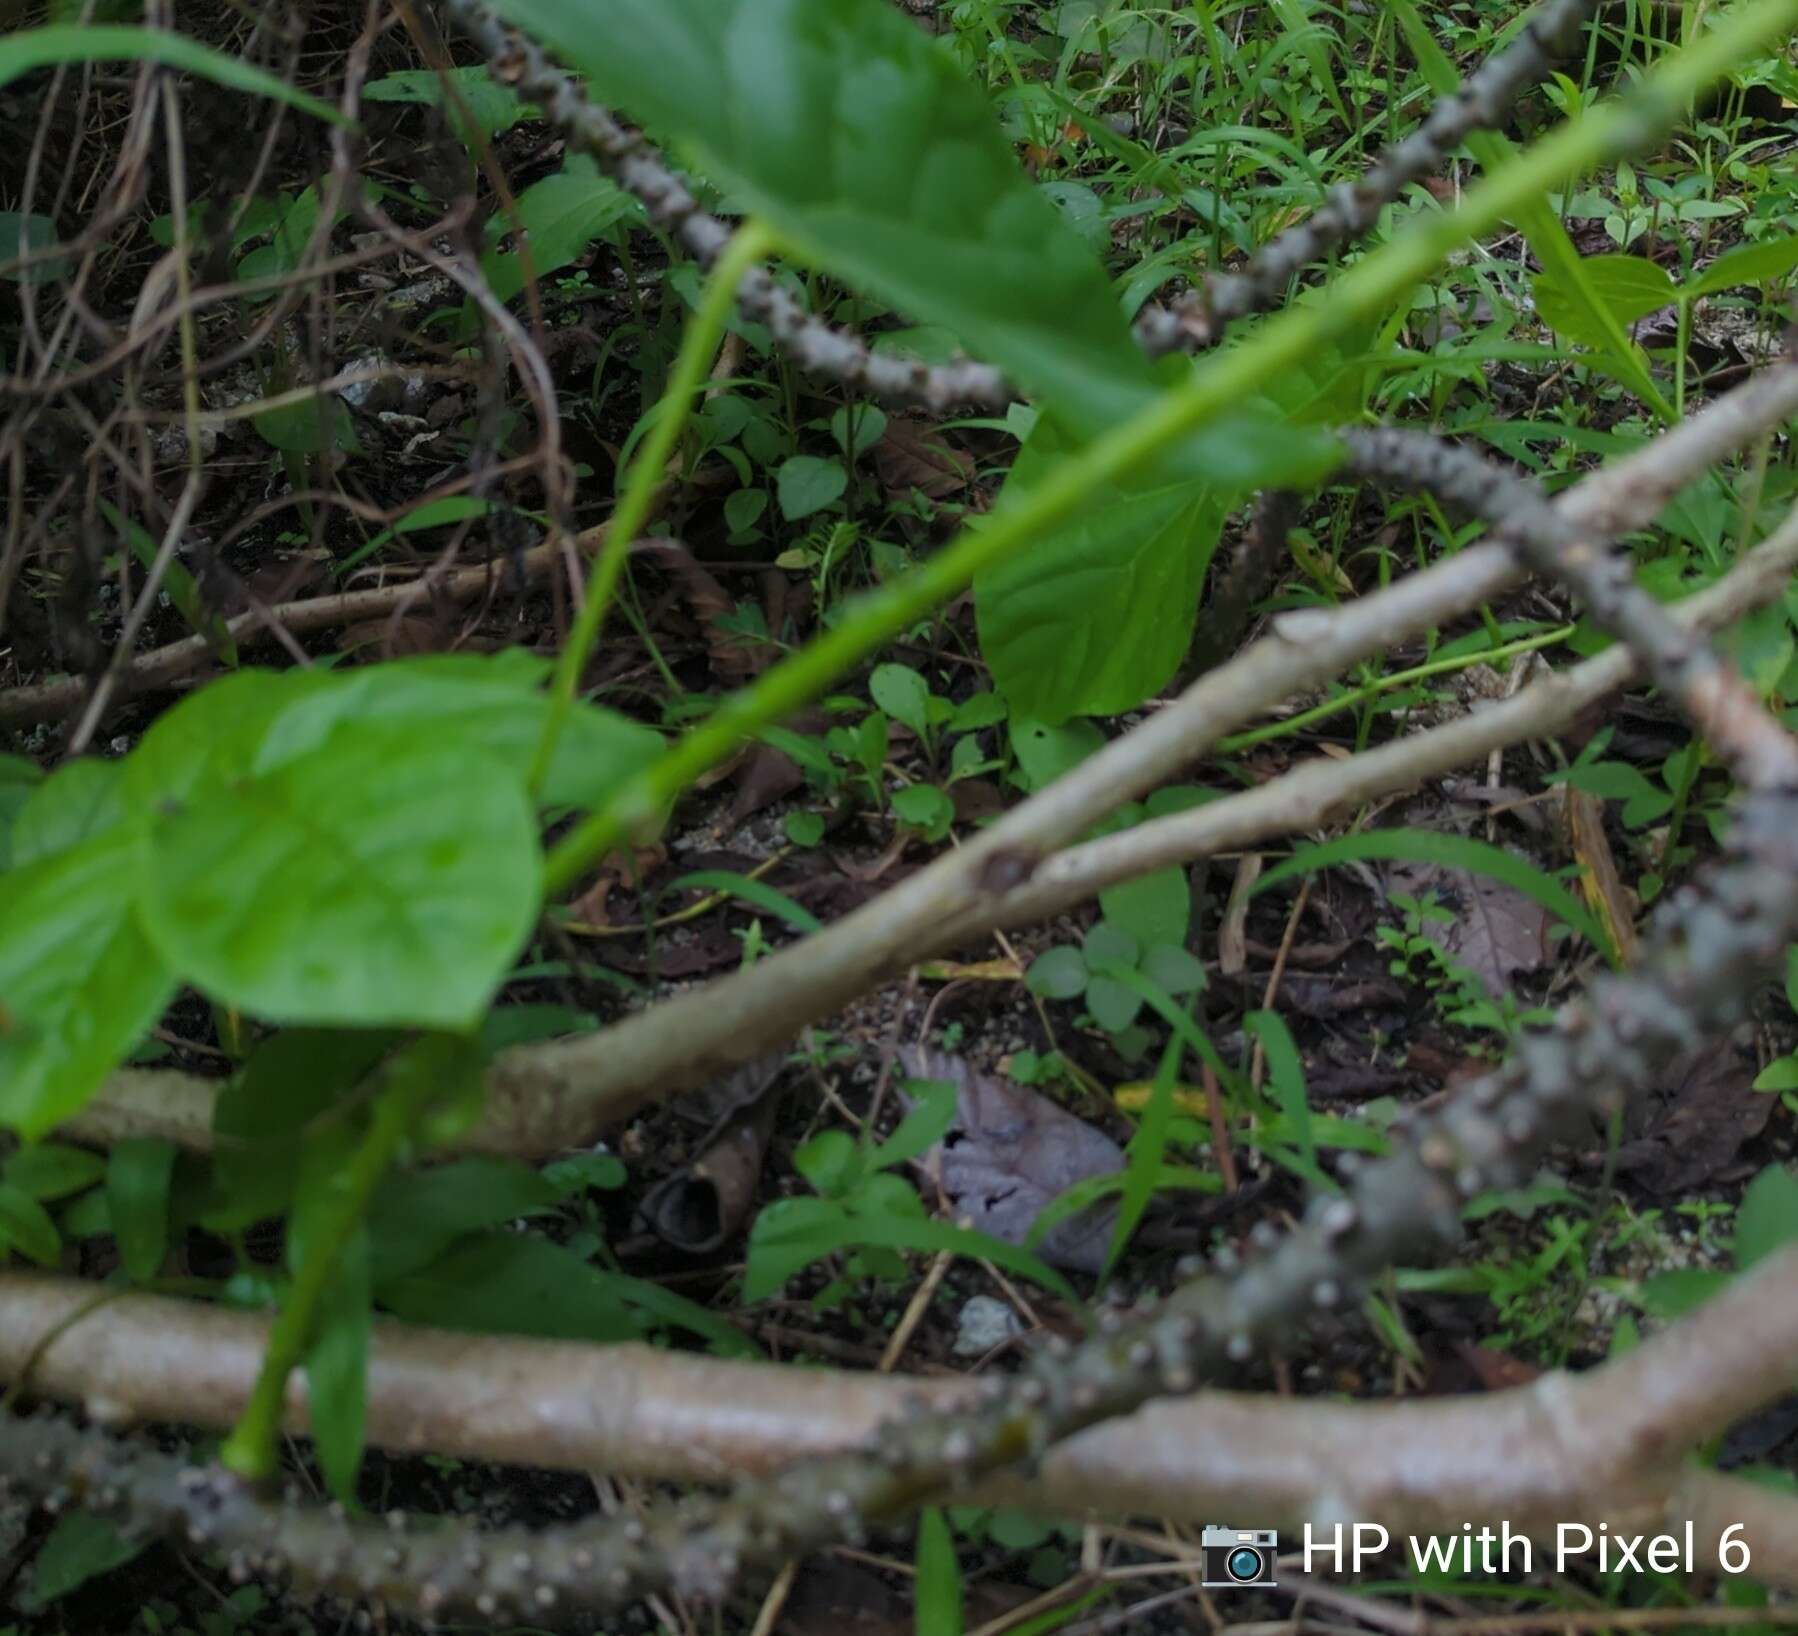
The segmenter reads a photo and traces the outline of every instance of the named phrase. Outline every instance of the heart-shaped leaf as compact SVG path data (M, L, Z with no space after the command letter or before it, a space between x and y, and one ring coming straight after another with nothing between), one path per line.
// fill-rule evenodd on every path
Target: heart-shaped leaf
M132 912L132 900L146 874L146 850L141 827L122 823L56 856L0 877L0 1122L33 1139L78 1110L168 1004L176 988L175 974L142 934Z
M335 1025L464 1028L476 1023L534 918L541 871L535 825L519 776L460 742L438 742L369 722L338 727L320 746L272 769L213 789L155 825L142 909L145 927L164 959L215 999L271 1020Z

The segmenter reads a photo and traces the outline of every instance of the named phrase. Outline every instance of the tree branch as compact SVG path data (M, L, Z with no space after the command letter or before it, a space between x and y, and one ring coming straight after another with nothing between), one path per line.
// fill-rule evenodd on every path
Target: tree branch
M1338 1402L1213 1391L1155 1405L1060 1444L1033 1478L1005 1477L967 1492L969 1503L1021 1504L1062 1515L1153 1515L1195 1522L1233 1513L1286 1528L1348 1520L1381 1524L1398 1537L1503 1523L1543 1541L1564 1521L1621 1532L1674 1531L1690 1516L1706 1571L1725 1527L1741 1522L1756 1581L1798 1588L1798 1501L1685 1465L1687 1451L1788 1389L1788 1360L1798 1347L1798 1250L1785 1250L1729 1286L1701 1312L1584 1375L1549 1374L1524 1387L1472 1397L1400 1402ZM913 1401L949 1410L977 1400L978 1381L926 1381L729 1362L634 1345L600 1346L459 1335L382 1322L376 1326L368 1383L369 1437L390 1450L698 1482L851 1448ZM247 1391L268 1326L258 1316L154 1296L127 1295L74 1323L47 1348L32 1373L33 1390L76 1399L107 1424L146 1419L224 1426ZM207 1503L220 1474L177 1476L90 1434L0 1423L0 1472L34 1498L83 1481L67 1468L84 1459L99 1486L103 1447L123 1518L140 1482L191 1497L161 1525L179 1539L196 1523L221 1550L261 1559L278 1525L282 1554L294 1555L279 1507L264 1534L258 1511L233 1509L222 1525ZM39 1335L91 1304L92 1288L78 1281L0 1274L0 1377L16 1380ZM498 1558L540 1546L526 1533L473 1536L457 1527L454 1548ZM296 1584L364 1595L347 1562L330 1579L296 1559ZM566 1610L607 1600L604 1585L581 1584L556 1600ZM289 1429L308 1430L303 1391L290 1391ZM393 1549L393 1529L366 1529L369 1555ZM431 1571L408 1538L408 1571Z

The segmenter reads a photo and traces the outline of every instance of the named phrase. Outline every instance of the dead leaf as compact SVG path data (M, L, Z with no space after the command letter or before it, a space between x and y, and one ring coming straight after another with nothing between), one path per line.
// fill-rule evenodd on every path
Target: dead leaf
M904 498L914 487L930 499L940 499L965 489L973 481L975 466L971 458L947 447L927 421L893 415L871 453L876 473L889 498Z
M1652 1194L1680 1199L1727 1173L1744 1144L1761 1134L1778 1099L1751 1088L1755 1072L1752 1026L1745 1025L1728 1038L1680 1055L1669 1063L1649 1095L1633 1099L1625 1138L1616 1155L1616 1170L1630 1174Z
M1247 968L1246 921L1251 892L1263 868L1263 854L1251 852L1239 857L1232 886L1217 937L1217 945L1220 975L1237 976Z
M1077 1182L1123 1169L1124 1153L1109 1137L1036 1091L972 1069L961 1057L918 1046L901 1052L906 1071L915 1077L953 1082L958 1088L957 1117L942 1142L921 1158L920 1168L939 1177L953 1213L977 1229L1009 1243L1022 1245L1042 1208ZM1054 1266L1091 1273L1102 1271L1116 1215L1115 1205L1096 1205L1057 1225L1037 1247L1037 1253Z
M1568 825L1574 852L1582 868L1581 886L1585 899L1606 926L1626 966L1634 964L1638 949L1634 921L1635 906L1623 885L1603 824L1604 804L1597 796L1564 785Z
M1538 971L1548 960L1547 930L1550 918L1543 908L1514 888L1486 877L1430 864L1400 863L1389 873L1389 888L1420 899L1429 893L1457 913L1453 923L1426 921L1422 930L1446 952L1470 968L1495 999L1507 991L1516 975Z
M637 541L631 547L632 554L650 558L677 576L688 604L705 629L708 651L713 669L722 679L743 680L760 673L774 657L777 650L769 643L748 643L726 623L736 613L736 602L713 575L701 565L685 545L673 539L661 538Z

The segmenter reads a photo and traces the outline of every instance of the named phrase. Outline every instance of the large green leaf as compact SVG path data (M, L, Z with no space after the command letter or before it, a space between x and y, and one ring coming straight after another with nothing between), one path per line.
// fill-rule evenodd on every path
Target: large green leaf
M443 108L453 120L464 145L474 146L461 118L465 109L483 139L490 141L522 120L539 116L534 106L524 101L512 88L495 80L487 64L446 69L400 70L365 84L361 95L365 101L425 104Z
M119 791L121 763L85 757L66 763L35 789L15 820L12 839L12 866L21 868L69 849L120 820L126 811Z
M525 255L518 245L504 252L498 247L502 237L520 230L527 236L530 267L533 277L542 279L573 262L594 239L638 208L634 199L599 174L590 156L572 155L563 169L531 185L516 197L516 210L497 213L487 224L488 246L480 266L496 298L507 301L525 287ZM472 303L467 310L468 322L476 322Z
M1152 369L1134 345L1100 262L1020 170L982 93L929 38L883 0L502 0L498 8L587 75L594 91L690 144L708 175L817 262L917 317L947 325L972 349L1001 365L1028 389L1064 403L1090 434L1133 410L1153 384Z
M19 757L0 753L0 872L13 866L13 831L15 820L43 780L43 773L34 763Z
M1224 513L1217 490L1197 482L1176 482L1153 488L1110 486L1100 501L1036 547L975 578L981 650L1015 715L1058 724L1072 716L1115 713L1131 709L1170 678L1189 647L1203 581ZM1043 416L1019 456L1010 482L1026 486L1071 452L1065 434Z
M397 732L386 722L339 726L320 745L269 770L225 785L161 817L154 827L141 918L164 959L216 999L271 1020L338 1025L464 1028L476 1022L532 924L541 869L534 822L520 779L501 763L452 737Z
M0 1122L33 1139L78 1110L165 1007L176 988L175 975L142 934L132 914L132 899L145 874L146 850L139 827L119 824L72 849L0 878Z
M540 688L549 665L525 653L492 656L444 655L404 660L342 672L272 672L250 669L211 685L163 715L127 761L125 795L140 806L182 798L254 774L264 774L316 748L339 726L357 721L421 735L491 757L522 778L530 766L548 705ZM542 793L549 805L594 806L662 751L661 738L651 730L606 710L582 704L571 715L560 738Z

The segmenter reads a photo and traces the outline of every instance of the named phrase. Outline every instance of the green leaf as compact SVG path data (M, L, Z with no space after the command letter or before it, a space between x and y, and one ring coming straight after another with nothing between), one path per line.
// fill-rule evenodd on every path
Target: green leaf
M702 870L688 873L671 882L665 890L670 893L692 888L698 888L730 894L764 911L775 915L803 933L812 933L822 929L822 924L816 917L786 894L758 879L735 872L722 870Z
M1644 1280L1640 1290L1640 1299L1645 1310L1655 1317L1668 1320L1681 1317L1697 1308L1727 1285L1731 1275L1718 1270L1699 1268L1681 1268L1655 1274Z
M55 222L43 214L24 214L9 210L0 210L0 268L6 269L0 276L18 284L42 284L67 278L72 266L67 257L58 257L21 266L8 265L24 257L47 249L59 242Z
M1772 1060L1753 1080L1753 1089L1766 1092L1781 1092L1798 1088L1798 1051Z
M1512 216L1540 265L1581 315L1576 321L1597 337L1609 371L1669 423L1677 418L1675 410L1655 384L1644 353L1629 338L1585 273L1586 262L1547 200L1537 193ZM1435 32L1420 16L1413 0L1389 0L1423 73L1438 96L1453 96L1461 82L1454 66L1437 42ZM1517 158L1517 146L1498 131L1473 130L1466 139L1469 149L1489 176Z
M213 1194L201 1223L216 1232L233 1233L288 1210L308 1126L358 1088L396 1042L397 1036L373 1032L292 1030L261 1041L239 1074L222 1089L213 1107Z
M1172 995L1178 996L1202 991L1206 982L1206 972L1202 961L1178 945L1162 943L1148 947L1140 964L1144 975Z
M1686 299L1693 299L1743 285L1758 285L1776 280L1798 266L1798 233L1791 233L1742 246L1719 257L1699 276L1685 285L1679 293Z
M498 762L459 743L418 739L372 723L340 727L317 749L217 791L155 824L141 911L146 930L165 960L215 999L270 1020L331 1025L467 1028L477 1022L534 921L541 872L535 825L519 779Z
M455 741L499 761L522 780L532 764L548 705L540 686L549 671L546 661L515 651L493 656L443 655L404 660L291 683L295 695L289 707L275 706L269 721L246 736L259 739L244 769L263 773L317 746L339 725L352 722L435 738L452 721ZM546 805L596 806L662 752L660 735L612 712L581 703L567 720L541 794ZM252 696L252 714L263 706Z
M153 1542L149 1534L135 1540L126 1540L109 1521L89 1511L74 1508L61 1514L33 1558L30 1589L19 1598L22 1610L34 1614L98 1576L132 1561Z
M110 1217L125 1271L133 1283L145 1284L158 1275L168 1249L170 1193L176 1150L172 1143L161 1139L139 1138L123 1140L112 1148L107 1169L107 1195Z
M1139 1013L1143 1002L1142 997L1110 974L1094 974L1086 988L1085 1002L1095 1021L1108 1032L1115 1034L1130 1026Z
M1172 677L1189 647L1202 586L1224 513L1218 490L1204 483L1186 481L1164 486L1108 485L1088 507L1032 549L975 577L976 607L981 651L1014 715L1058 724L1075 715L1114 714L1134 707ZM1051 417L1043 416L1018 457L1007 483L1027 487L1072 453L1073 445Z
M272 448L291 453L319 453L332 448L353 452L358 447L348 407L335 394L316 394L298 401L281 404L250 416L254 429Z
M961 1577L951 1529L942 1511L934 1506L921 1510L917 1533L914 1619L917 1636L960 1636L963 1630Z
M14 867L13 832L17 816L45 776L35 763L14 755L0 754L0 872Z
M1269 1079L1298 1153L1298 1171L1316 1188L1333 1191L1335 1186L1317 1164L1317 1148L1302 1059L1290 1032L1278 1012L1251 1012L1244 1017L1244 1028L1262 1043Z
M1080 951L1070 946L1051 948L1033 961L1026 975L1026 986L1035 994L1054 1000L1067 1000L1076 998L1085 992L1088 981L1088 968Z
M897 663L886 663L876 667L869 677L869 691L874 703L888 715L910 729L922 743L932 737L929 713L930 690L923 676L910 666Z
M16 1149L0 1166L0 1180L41 1202L65 1198L91 1187L106 1174L106 1160L97 1154L52 1142L41 1142Z
M145 882L146 852L139 827L121 825L95 836L76 848L0 878L0 1121L32 1140L80 1109L167 1005L177 986L175 976L143 935L132 912L132 899Z
M794 456L783 462L776 475L777 499L782 515L789 520L800 520L835 502L847 489L848 475L840 461L810 456Z
M504 302L525 288L525 255L517 248L503 252L497 247L501 236L522 230L526 236L531 272L540 280L571 264L583 254L589 244L638 208L634 199L599 173L591 156L575 154L568 159L563 169L531 185L516 197L516 217L503 209L490 219L486 229L489 246L482 255L482 271L495 296Z
M190 628L205 639L213 651L224 664L235 667L238 658L236 643L226 619L208 606L195 577L181 562L171 557L164 567L162 588ZM148 571L158 555L158 544L136 520L126 517L104 499L99 499L99 508L127 544L141 565Z
M390 1282L416 1272L438 1258L463 1234L506 1224L554 1208L565 1191L520 1161L482 1155L427 1169L396 1172L385 1179L374 1197L368 1218L374 1287L377 1294Z
M1039 791L1102 747L1106 741L1102 732L1090 721L1078 720L1059 725L1014 715L1010 722L1010 742L1023 776L1023 786L1028 793Z
M381 1304L404 1319L463 1331L524 1334L547 1338L611 1342L638 1338L644 1329L616 1284L563 1246L526 1234L486 1233L462 1241L424 1269L385 1282L380 1292Z
M894 813L901 821L923 832L926 839L938 839L947 834L954 817L953 803L947 794L937 786L926 784L914 784L896 791L891 799Z
M887 426L887 417L879 407L865 402L837 409L830 418L831 435L847 459L854 460L879 441Z
M334 1496L346 1506L355 1502L358 1473L365 1446L367 1367L372 1325L368 1286L366 1229L358 1228L341 1256L322 1304L318 1330L306 1351L304 1364L311 1433L327 1485Z
M932 40L880 0L504 0L499 9L588 76L595 93L688 140L706 173L746 211L766 218L807 257L915 318L947 324L971 351L994 360L1031 390L1082 405L1095 432L1141 400L1127 386L1149 387L1153 373L1133 344L1102 267L1020 169L983 95Z
M958 1107L958 1088L950 1081L907 1079L903 1088L915 1103L891 1135L868 1156L874 1168L887 1169L916 1159L941 1140L955 1119Z
M1150 1101L1129 1144L1118 1212L1106 1254L1102 1277L1109 1278L1123 1255L1153 1195L1163 1166L1173 1110L1173 1089L1182 1054L1182 1042L1177 1035L1168 1040L1155 1074Z
M1264 873L1252 889L1255 895L1293 877L1349 861L1399 859L1438 864L1491 877L1521 892L1603 951L1615 966L1618 956L1604 930L1566 888L1535 866L1498 847L1471 838L1429 831L1402 828L1376 831L1298 848L1291 857Z
M38 1201L10 1184L0 1184L0 1251L11 1248L43 1267L52 1268L58 1264L61 1248L60 1237L50 1215Z
M121 787L122 763L85 757L63 764L32 793L15 820L12 839L14 868L22 868L69 850L120 821L125 813Z
M1082 952L1089 969L1095 971L1106 964L1117 964L1132 968L1138 964L1142 952L1140 942L1128 931L1102 920L1089 929L1083 938Z
M1736 1214L1734 1250L1737 1267L1744 1270L1786 1245L1798 1241L1798 1174L1788 1167L1776 1164L1765 1167L1748 1186Z
M420 104L442 108L456 126L465 146L473 146L462 126L463 109L472 120L481 137L489 141L523 120L541 117L535 106L524 101L508 86L496 81L486 64L440 70L400 70L365 84L361 94L367 101Z
M1185 869L1177 864L1106 889L1100 895L1100 905L1105 921L1130 933L1144 948L1183 944L1190 925L1191 894Z
M985 1234L926 1219L906 1217L885 1209L877 1214L862 1214L831 1198L795 1198L776 1201L760 1211L750 1234L743 1298L749 1304L773 1294L800 1270L827 1255L848 1249L872 1246L933 1252L944 1250L973 1257L983 1257L1035 1281L1071 1300L1075 1297L1066 1281L1037 1257Z
M87 24L52 25L16 33L0 40L0 87L38 68L65 62L124 60L155 62L203 77L226 87L272 98L334 124L349 125L353 123L329 104L292 87L279 77L168 30Z
M1676 290L1671 277L1657 264L1639 256L1617 254L1586 257L1583 261L1583 272L1592 290L1619 326L1625 326L1675 300ZM1607 347L1607 338L1564 279L1546 271L1535 276L1533 290L1538 316L1562 336L1601 351Z
M358 1224L332 1265L314 1329L307 1342L304 1362L312 1432L329 1488L340 1501L352 1503L364 1442L367 1364L371 1305L368 1236L366 1222ZM302 1148L286 1245L288 1267L296 1273L315 1252L319 1238L342 1206L342 1196L362 1133L360 1120L337 1120L308 1133Z

